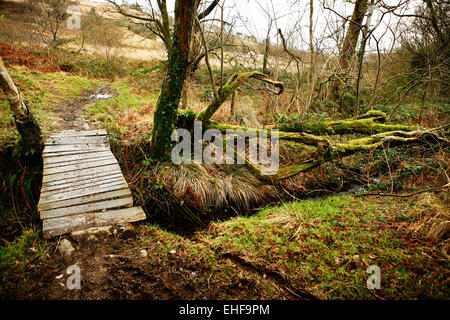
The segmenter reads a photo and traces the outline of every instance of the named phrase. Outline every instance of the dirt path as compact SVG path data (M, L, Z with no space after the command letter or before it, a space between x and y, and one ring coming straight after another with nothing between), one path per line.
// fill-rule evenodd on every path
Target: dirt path
M101 129L101 124L92 122L87 119L84 114L84 107L89 104L99 100L109 99L117 96L117 93L108 84L104 84L91 91L87 91L80 97L76 100L66 103L61 104L55 108L55 112L58 122L58 131L69 130L74 130L76 131Z

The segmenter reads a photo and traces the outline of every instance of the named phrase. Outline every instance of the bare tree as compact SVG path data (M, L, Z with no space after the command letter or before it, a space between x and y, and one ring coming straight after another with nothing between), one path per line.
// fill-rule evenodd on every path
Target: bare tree
M354 57L358 41L359 36L362 31L362 26L363 20L366 14L369 4L369 0L356 0L355 2L352 16L350 20L344 18L345 22L348 20L348 26L346 34L342 44L339 59L339 70L336 75L339 80L333 82L332 91L331 89L334 99L339 100L340 96L339 92L342 84L341 77L340 75L345 74L348 70L350 63L351 59ZM326 8L335 12L337 12L330 8Z
M310 70L309 79L310 83L312 83L314 72L314 51L313 34L313 30L314 30L313 26L314 20L313 22L314 12L314 0L310 0L309 3L309 40L310 60Z
M68 18L67 10L68 6L76 3L76 1L68 0L42 0L36 1L32 0L28 0L28 6L31 10L31 16L38 29L42 39L47 45L58 46L58 34L64 22ZM51 37L49 40L45 35L46 31L51 33Z
M15 123L18 131L22 139L22 144L24 148L25 154L29 155L41 152L43 148L43 143L41 130L33 115L24 101L5 67L0 56L0 89L4 92L9 103L14 116Z

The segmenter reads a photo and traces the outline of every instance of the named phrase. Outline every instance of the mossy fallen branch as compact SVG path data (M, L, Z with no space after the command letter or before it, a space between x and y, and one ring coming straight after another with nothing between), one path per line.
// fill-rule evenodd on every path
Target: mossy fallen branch
M315 147L311 157L304 162L279 169L275 175L270 175L251 163L247 157L234 150L235 158L243 163L251 173L265 183L273 183L312 169L325 162L344 157L360 152L367 152L385 146L394 146L403 144L416 143L441 144L448 145L449 141L440 135L438 129L422 130L403 125L391 124L383 124L388 117L382 111L372 110L365 114L353 119L338 121L329 121L303 124L303 128L308 132L299 132L277 131L278 140L292 141ZM216 129L225 134L230 133L235 134L240 131L245 134L257 136L264 130L268 139L272 136L273 129L251 128L221 123L216 121L210 120L203 123L203 130ZM362 133L376 133L369 136L342 143L333 142L325 136L315 135L309 132L323 132L324 135ZM199 120L200 115L189 109L179 114L177 125L184 128L192 128L195 120Z
M198 115L197 120L204 122L208 122L212 116L220 107L231 95L236 89L251 78L259 80L273 85L280 90L275 94L280 94L284 91L284 87L283 83L273 80L266 75L260 72L256 71L249 72L239 73L232 75L224 86L218 91L218 95L215 97L213 102L203 111Z
M314 146L323 142L326 138L315 135L333 135L340 134L367 133L371 134L395 131L411 132L419 128L397 124L387 124L383 123L387 118L386 114L377 110L372 110L354 119L350 119L335 121L324 121L301 123L297 122L293 123L282 123L275 126L275 129L279 130L279 138L283 140L294 141ZM271 129L251 128L227 124L211 120L203 123L205 129L212 128L217 129L224 134L228 130L241 130L251 133L258 133L262 130L265 130L270 138ZM188 128L192 128L194 120L201 120L201 113L197 115L194 111L186 110L187 111L179 114L178 123L179 127Z
M383 146L388 147L396 146L405 144L420 143L449 145L449 141L440 135L432 129L426 131L420 130L409 132L395 131L382 133L359 139L355 139L345 143L336 143L329 141L325 143L318 145L315 157L316 158L303 163L281 168L276 175L267 176L263 171L258 172L257 168L251 168L251 172L264 181L270 181L274 182L288 178L309 170L318 166L322 163L345 157L360 152L365 152L377 149Z
M355 119L349 119L333 121L326 121L308 122L294 121L277 124L276 128L286 132L302 132L311 134L324 135L350 134L355 133L379 133L391 131L413 131L419 129L416 127L411 127L406 125L396 124L387 124L383 123L387 120L386 114L377 110L372 110Z

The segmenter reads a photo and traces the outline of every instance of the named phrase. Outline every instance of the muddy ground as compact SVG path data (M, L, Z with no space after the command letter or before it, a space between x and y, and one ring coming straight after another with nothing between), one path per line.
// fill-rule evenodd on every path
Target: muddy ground
M104 234L62 237L71 242L76 251L69 255L60 253L58 249L61 239L53 239L48 254L48 260L30 262L23 271L11 284L4 298L11 299L173 299L299 299L299 293L294 292L274 276L241 264L232 257L221 257L204 247L202 252L192 252L191 247L196 244L186 239L179 239L174 250L167 251L168 242L173 244L173 239L165 239L158 236L153 237L154 230L143 225L139 232L130 237L121 233L108 235ZM67 283L70 276L67 272L68 267L75 264L80 267L81 289L68 290ZM147 239L144 246L138 244L143 236ZM147 251L147 257L142 254L142 250Z
M78 99L58 105L54 108L54 110L58 121L57 126L58 131L71 130L79 131L84 130L90 130L101 129L101 124L98 122L93 122L86 119L84 115L84 107L98 100L113 98L117 96L117 92L108 85L104 84L99 86L94 90L86 90Z

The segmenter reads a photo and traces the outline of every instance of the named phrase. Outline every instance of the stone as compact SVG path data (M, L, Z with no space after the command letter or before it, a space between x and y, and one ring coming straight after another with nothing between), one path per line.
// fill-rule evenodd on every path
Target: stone
M75 250L70 241L66 239L63 239L60 243L58 249L61 254L67 255L71 255L74 250L75 252Z
M148 257L148 253L147 250L143 249L139 250L139 255L144 258Z

